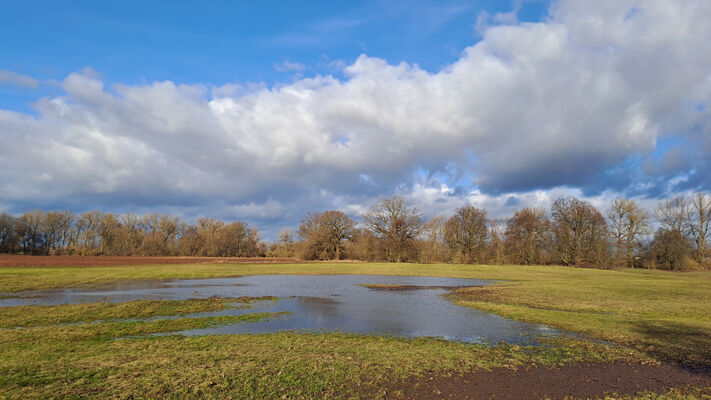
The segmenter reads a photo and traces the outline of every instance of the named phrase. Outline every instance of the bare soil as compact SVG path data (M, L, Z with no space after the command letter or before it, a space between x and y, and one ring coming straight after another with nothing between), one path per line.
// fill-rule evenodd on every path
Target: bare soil
M449 290L454 290L459 289L464 287L462 286L432 286L410 285L362 285L368 288L373 290L386 291L403 291L426 290L438 289Z
M46 256L12 255L4 254L0 256L0 267L18 267L71 266L103 266L136 265L177 264L204 264L213 263L236 264L285 263L292 263L296 261L291 258L248 258L226 257L154 257L132 256Z
M488 371L475 371L459 375L414 377L397 383L386 389L388 393L403 393L405 399L530 399L603 398L607 395L630 395L645 391L662 393L672 388L690 386L711 387L711 370L692 370L670 365L632 364L624 362L612 363L582 363L553 368L549 367L536 367L515 370L504 368L499 368Z

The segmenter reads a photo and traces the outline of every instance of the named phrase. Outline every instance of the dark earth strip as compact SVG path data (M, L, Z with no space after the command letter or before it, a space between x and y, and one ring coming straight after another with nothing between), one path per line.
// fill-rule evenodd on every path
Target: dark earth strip
M661 393L674 387L693 386L711 386L711 370L692 370L670 365L632 364L624 362L602 363L584 363L555 367L536 367L515 370L504 368L497 368L490 371L477 371L449 376L436 376L412 377L396 384L387 389L388 393L402 393L405 399L528 399L600 398L609 395L629 395L646 391Z
M58 266L90 266L148 265L169 264L265 264L292 263L296 261L292 258L224 257L155 257L133 256L30 256L1 254L0 259L0 267L35 267Z
M392 291L402 291L425 290L441 289L444 290L453 290L460 289L466 286L433 286L411 285L393 285L365 284L361 285L373 290Z

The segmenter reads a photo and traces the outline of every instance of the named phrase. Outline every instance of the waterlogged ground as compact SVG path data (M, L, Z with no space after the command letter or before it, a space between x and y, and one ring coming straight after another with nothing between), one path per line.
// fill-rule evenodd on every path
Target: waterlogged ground
M0 308L0 399L91 398L291 399L336 398L540 398L711 399L709 312L711 274L707 271L683 274L635 270L609 271L555 267L389 264L382 263L245 265L207 264L123 266L0 267L0 300L8 307ZM170 335L174 332L216 332L242 324L251 327L304 321L334 321L333 310L345 315L361 306L367 311L353 311L364 325L372 318L391 325L389 329L412 328L397 318L412 317L412 309L399 308L387 315L391 303L407 297L417 309L416 320L437 316L431 326L478 320L470 314L450 314L447 307L482 310L509 318L556 327L579 335L545 335L528 347L510 343L492 345L425 337L413 338L391 335L286 332L238 335ZM262 278L212 279L265 274L344 274L362 274L325 283L304 277L273 276L269 286ZM498 282L494 285L460 288L442 299L447 287ZM412 275L466 278L454 280L403 278ZM400 277L372 277L368 274L400 275ZM258 310L287 311L288 315ZM53 292L27 292L55 288ZM210 280L171 281L199 278Z
M550 327L511 320L470 308L456 305L442 297L450 288L489 285L485 280L428 277L354 275L307 276L294 275L263 275L247 277L188 280L123 282L97 290L75 289L21 292L0 300L0 306L72 304L102 302L125 302L137 300L177 300L216 297L225 298L275 296L278 300L254 302L247 307L229 308L211 312L159 317L173 318L237 317L245 315L269 313L273 318L178 331L184 335L267 333L285 331L361 333L410 337L440 337L451 340L480 343L499 343L530 344L539 334L560 334Z

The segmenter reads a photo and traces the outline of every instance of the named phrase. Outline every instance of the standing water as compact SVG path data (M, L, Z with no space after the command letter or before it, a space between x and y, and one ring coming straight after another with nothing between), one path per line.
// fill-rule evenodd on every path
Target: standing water
M236 315L259 312L277 312L286 311L290 313L272 319L178 332L185 335L267 333L288 330L315 332L345 332L413 337L439 337L451 340L484 343L508 342L518 344L535 343L534 337L543 334L561 333L547 326L519 322L451 303L443 297L450 288L489 285L488 281L469 279L400 276L346 275L312 276L298 275L261 275L241 277L191 280L122 282L100 290L72 289L26 292L17 294L12 298L0 299L0 306L28 305L33 304L43 305L96 302L121 302L143 299L183 299L212 297L275 296L280 300L256 302L250 308L232 308L215 312L186 315L181 317ZM382 288L369 288L362 285L397 285L402 287L389 290Z

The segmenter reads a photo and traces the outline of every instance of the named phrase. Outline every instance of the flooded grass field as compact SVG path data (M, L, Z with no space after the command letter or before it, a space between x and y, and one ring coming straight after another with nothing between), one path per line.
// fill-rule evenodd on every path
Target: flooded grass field
M0 398L233 398L250 399L299 398L439 398L469 393L558 398L573 395L584 397L691 399L711 395L711 376L709 372L709 273L678 274L636 270L608 271L554 267L438 265L366 263L318 264L240 265L215 264L76 267L2 267L0 275Z
M236 316L252 313L280 314L278 318L177 332L186 335L269 333L281 331L330 332L358 333L412 337L437 337L465 342L492 343L504 342L522 344L533 343L538 335L561 333L547 326L516 321L452 303L442 296L454 288L490 285L486 280L427 277L359 275L306 276L302 275L259 275L234 278L223 278L191 280L122 282L99 289L90 290L73 289L21 292L0 301L0 306L75 304L99 302L125 302L137 300L180 300L215 297L228 298L274 296L278 300L257 302L245 307L180 316L186 318Z

